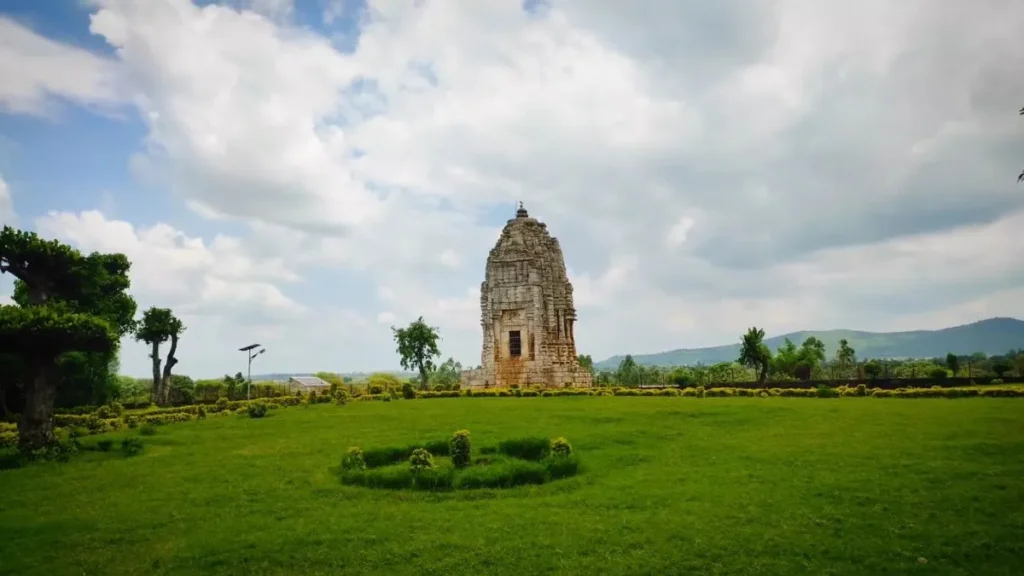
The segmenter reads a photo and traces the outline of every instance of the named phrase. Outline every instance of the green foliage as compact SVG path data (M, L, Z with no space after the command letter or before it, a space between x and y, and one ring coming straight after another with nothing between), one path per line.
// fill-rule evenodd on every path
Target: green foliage
M822 398L836 398L840 396L836 389L830 386L824 385L819 385L815 390L817 397Z
M456 362L453 358L449 358L429 374L428 381L431 388L437 391L450 390L457 390L460 385L462 366L459 362Z
M250 418L262 418L266 416L268 411L268 404L261 400L250 402L247 409L247 413Z
M127 437L122 440L121 447L122 453L127 457L131 457L140 454L143 450L143 443L138 437Z
M547 470L545 465L539 462L516 459L508 459L483 466L475 466L467 469L456 477L455 484L456 489L473 489L490 488L494 489L509 488L524 485L539 485L547 481Z
M755 327L751 327L741 339L741 349L738 362L743 365L748 366L758 371L758 382L762 384L765 380L771 364L772 358L771 352L767 346L763 342L765 333L763 329L759 329Z
M144 312L135 334L136 340L150 344L167 342L172 336L180 336L186 329L183 323L173 314L172 310L165 308L151 307Z
M367 468L362 451L359 447L350 447L342 458L341 465L342 470L347 471L361 471Z
M68 312L66 307L55 305L52 306L23 308L16 306L0 306L0 349L12 351L19 356L37 362L53 362L59 354L70 351L96 352L100 353L112 351L116 344L116 335L106 321L95 316Z
M381 394L401 388L401 382L398 377L393 374L380 372L371 374L367 379L367 389L370 394Z
M470 432L467 430L458 430L453 435L449 443L449 452L454 467L459 468L464 468L470 465L471 459L471 449Z
M414 388L409 382L402 384L402 395L404 399L415 399L417 396L416 390Z
M497 451L508 456L525 460L538 461L547 457L551 451L551 441L549 438L535 437L521 437L501 441L497 446Z
M415 448L409 458L409 462L410 468L414 474L426 470L430 470L435 468L433 458L430 452L424 448Z
M101 452L109 452L113 448L114 442L112 439L103 439L96 442L96 448Z
M552 456L559 458L568 458L572 453L572 448L568 441L563 437L559 437L551 440L550 445L550 449Z
M139 433L144 436L154 436L157 432L156 425L150 422L144 422L139 428Z
M222 412L228 409L230 401L226 397L221 397L216 401L215 406L215 412Z
M97 409L96 415L101 419L121 418L125 412L124 406L117 402L111 402Z
M936 366L936 367L930 370L928 374L928 378L935 380L944 380L948 377L948 373L946 369L941 367Z
M946 356L946 366L954 376L959 371L960 365L959 359L957 355L949 352Z
M207 417L207 412L205 407L201 405L200 404L197 408L197 412L196 413L197 419L206 419Z
M422 316L405 328L392 328L397 347L401 365L403 369L410 370L414 369L419 372L422 386L427 386L429 373L434 370L433 358L441 355L437 344L440 338L436 327L432 327L426 324Z
M881 376L883 372L883 366L876 360L870 360L864 364L863 369L865 376L871 380L875 380Z

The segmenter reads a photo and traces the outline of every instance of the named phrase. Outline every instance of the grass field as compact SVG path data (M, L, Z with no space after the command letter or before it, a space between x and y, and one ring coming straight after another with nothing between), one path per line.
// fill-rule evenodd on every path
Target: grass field
M1024 402L1011 399L922 400L741 398L719 399L580 397L373 402L280 409L261 420L232 416L161 427L139 457L87 451L66 464L40 464L0 472L0 573L5 574L511 574L939 574L1018 575L1024 565ZM459 428L471 429L474 446L523 435L566 436L585 467L579 476L535 487L436 494L343 487L334 472L347 446L369 448L444 437Z

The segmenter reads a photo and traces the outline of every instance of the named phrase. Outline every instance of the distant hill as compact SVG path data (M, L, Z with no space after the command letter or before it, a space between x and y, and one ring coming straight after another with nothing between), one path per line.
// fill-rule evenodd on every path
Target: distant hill
M840 340L845 338L855 350L858 358L921 358L944 357L949 351L959 355L982 352L988 355L1001 354L1011 349L1024 349L1024 321L1012 318L993 318L969 324L937 330L930 330L882 333L847 330L801 331L764 339L765 343L774 351L788 338L798 345L812 335L823 341L829 356L834 354ZM738 334L736 344L694 349L681 349L651 354L632 354L638 364L655 366L704 365L737 360L740 348ZM594 364L597 369L615 369L623 358L622 354Z

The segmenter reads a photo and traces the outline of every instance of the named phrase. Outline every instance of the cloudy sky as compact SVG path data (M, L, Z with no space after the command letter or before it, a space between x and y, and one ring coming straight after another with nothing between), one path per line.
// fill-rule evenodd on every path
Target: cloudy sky
M171 306L188 324L178 371L202 378L245 369L241 346L256 341L268 347L253 371L365 370L398 368L390 327L423 316L442 331L442 352L470 365L479 363L479 287L487 254L518 199L560 239L575 288L580 352L596 357L734 342L750 324L775 334L798 329L849 328L875 330L937 328L995 316L1024 316L1024 188L1015 181L1024 164L1024 45L1024 4L1018 1L836 0L232 0L216 3L181 0L6 0L0 14L0 219L91 251L123 251L133 262L133 292L141 306ZM127 342L121 355L124 372L145 375L146 349ZM7 277L0 279L0 299L12 291Z

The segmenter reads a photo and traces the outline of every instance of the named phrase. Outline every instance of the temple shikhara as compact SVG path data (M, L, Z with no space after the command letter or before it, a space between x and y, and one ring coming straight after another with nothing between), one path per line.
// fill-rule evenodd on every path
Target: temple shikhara
M549 387L589 387L592 383L591 374L578 363L574 337L575 312L572 286L568 280L562 252L558 240L549 234L546 225L530 217L520 202L515 218L508 221L497 243L488 256L484 281L481 286L481 322L483 330L481 367L462 373L462 387L499 387L537 385Z

